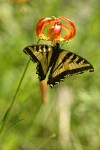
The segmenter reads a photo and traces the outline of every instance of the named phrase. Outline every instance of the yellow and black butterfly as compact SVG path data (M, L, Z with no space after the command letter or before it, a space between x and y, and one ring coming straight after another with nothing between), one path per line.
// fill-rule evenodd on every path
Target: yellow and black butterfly
M40 80L41 81L45 79L47 75L47 73L49 74L47 83L50 87L54 87L53 86L61 81L62 81L67 77L76 74L80 74L87 70L91 72L95 71L94 70L93 66L85 59L78 55L67 50L60 49L60 47L59 43L55 43L57 44L54 46L41 44L37 45L31 45L26 47L23 51L27 54L29 55L32 60L32 61L37 63L37 69L36 73L37 73Z

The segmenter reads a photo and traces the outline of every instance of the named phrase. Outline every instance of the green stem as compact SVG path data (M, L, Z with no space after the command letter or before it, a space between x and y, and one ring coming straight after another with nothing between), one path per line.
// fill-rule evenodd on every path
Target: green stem
M31 59L29 59L27 63L24 71L19 83L16 91L10 106L12 108L13 105L15 100L20 88L22 82L24 77L29 65Z
M30 62L30 59L29 59L26 66L21 78L16 91L11 103L4 116L1 123L0 124L0 134L1 134L3 130L6 123L8 117L12 108L15 101L17 95L19 91L21 85L26 72Z
M0 135L2 133L8 118L11 110L14 104L16 97L18 93L23 80L26 72L27 70L31 59L29 59L27 63L21 78L18 85L17 89L13 98L10 105L7 110L6 113L5 113L1 123L0 124ZM39 43L40 39L37 41L37 45Z

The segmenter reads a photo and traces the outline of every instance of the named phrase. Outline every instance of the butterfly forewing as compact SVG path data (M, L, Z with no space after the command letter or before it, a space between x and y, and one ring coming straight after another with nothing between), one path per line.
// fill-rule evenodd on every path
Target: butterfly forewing
M33 45L26 47L23 51L30 56L33 62L37 62L37 71L36 73L38 74L40 81L45 79L46 77L46 75L48 71L52 55L53 47L54 46L49 45L45 45L39 44L41 45Z
M48 80L48 83L52 88L55 84L60 83L58 82L65 80L63 79L74 74L77 74L82 73L87 70L92 71L90 72L94 71L93 66L85 59L73 53L66 50L64 50L60 49L59 51L59 55L55 63L52 67L50 72Z

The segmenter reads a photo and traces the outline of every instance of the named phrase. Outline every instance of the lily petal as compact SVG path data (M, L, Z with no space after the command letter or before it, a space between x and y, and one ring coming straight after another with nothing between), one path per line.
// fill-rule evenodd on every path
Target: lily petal
M76 32L76 28L73 22L70 20L64 17L59 16L58 18L64 21L69 24L69 25L71 29L72 34L71 38L73 38L75 36Z
M54 40L59 40L61 35L62 25L62 24L57 22L57 23L54 24L54 26L50 26L50 29L49 27L48 32L49 40L53 41Z
M39 38L43 40L47 40L47 37L45 36L44 35L42 32L44 28L47 24L49 24L52 19L53 18L42 18L37 24L36 29L36 33Z

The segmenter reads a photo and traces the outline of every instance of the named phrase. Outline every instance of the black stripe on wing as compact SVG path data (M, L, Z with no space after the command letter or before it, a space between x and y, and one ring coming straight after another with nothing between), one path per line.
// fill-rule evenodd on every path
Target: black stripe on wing
M29 56L33 62L38 62L38 59L37 58L30 49L30 47L25 47L27 48L23 48L25 49L23 50L25 54L29 55Z

